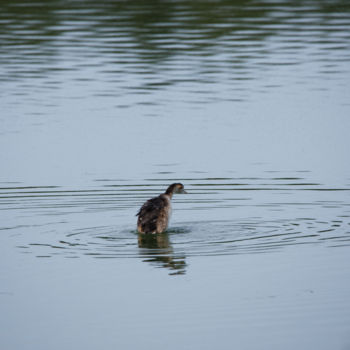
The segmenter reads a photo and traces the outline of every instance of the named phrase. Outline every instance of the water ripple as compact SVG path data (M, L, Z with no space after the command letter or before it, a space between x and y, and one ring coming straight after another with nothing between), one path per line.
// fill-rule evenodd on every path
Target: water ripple
M190 96L192 104L199 99L201 104L207 102L207 94L211 95L213 100L232 100L231 89L237 92L236 101L246 100L245 88L257 92L278 88L285 83L286 77L281 80L268 76L269 84L265 84L261 78L263 71L291 66L305 66L305 53L308 57L308 62L318 60L318 78L331 73L335 80L342 81L342 73L348 73L348 44L350 28L349 6L344 2L337 6L311 1L306 4L289 1L279 2L262 2L257 4L227 1L198 1L191 3L179 0L165 3L159 3L139 1L114 3L106 0L101 2L81 1L63 5L58 2L50 3L39 1L23 11L23 1L2 1L0 16L0 61L3 69L1 73L2 81L9 81L8 93L12 94L21 90L23 94L30 95L33 89L45 85L51 90L68 81L75 84L87 78L91 83L86 92L95 97L114 97L109 91L119 91L122 96L127 96L131 89L141 95L139 103L144 103L143 95L166 90L181 92L184 84L192 83L188 91L197 95ZM217 95L211 85L219 83L226 87ZM101 94L98 81L104 81L106 94ZM70 98L81 99L80 93L76 92ZM23 82L31 80L30 86L24 87Z
M174 273L184 273L187 265L186 257L203 256L263 253L304 245L335 247L348 246L350 242L350 204L347 199L349 186L332 187L300 176L255 178L248 177L232 178L225 177L219 178L192 177L184 179L189 195L174 197L174 220L167 233L161 235L141 236L135 230L135 214L139 206L147 199L163 191L167 183L177 181L169 177L165 179L166 173L161 177L133 183L115 179L98 179L94 187L81 189L65 188L58 186L4 186L0 188L0 212L8 213L0 229L16 238L18 248L22 251L40 257L63 256L69 258L88 256L96 258L140 258L156 266L169 268ZM13 220L8 219L13 215Z

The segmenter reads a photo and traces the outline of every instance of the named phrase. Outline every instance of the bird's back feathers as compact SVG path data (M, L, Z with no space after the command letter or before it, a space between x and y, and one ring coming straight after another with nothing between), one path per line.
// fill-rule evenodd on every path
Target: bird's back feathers
M145 202L136 215L138 216L138 231L145 233L153 233L158 232L164 230L167 226L170 206L170 202L163 193L162 195L153 198Z

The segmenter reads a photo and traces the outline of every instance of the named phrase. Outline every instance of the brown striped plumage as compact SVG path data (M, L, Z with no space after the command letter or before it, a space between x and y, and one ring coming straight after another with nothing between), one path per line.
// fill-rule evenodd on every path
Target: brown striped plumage
M139 233L161 233L165 231L168 226L169 221L171 213L171 200L174 193L186 193L184 190L184 186L180 183L175 183L170 185L164 193L145 202L137 214L138 218L137 224L137 228Z

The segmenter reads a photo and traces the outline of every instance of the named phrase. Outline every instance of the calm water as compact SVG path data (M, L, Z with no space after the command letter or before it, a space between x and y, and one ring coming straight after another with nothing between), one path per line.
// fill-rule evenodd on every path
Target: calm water
M157 349L350 349L350 117L350 4L346 1L106 1L4 1L0 3L0 259L0 347L4 349L135 349L139 347ZM150 237L137 235L135 214L144 201L164 191L170 183L180 181L184 184L189 194L175 196L173 216L168 233Z

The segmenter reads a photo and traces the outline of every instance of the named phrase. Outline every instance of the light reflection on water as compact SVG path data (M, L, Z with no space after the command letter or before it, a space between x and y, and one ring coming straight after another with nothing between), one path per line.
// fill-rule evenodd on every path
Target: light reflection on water
M215 347L222 349L339 349L349 343L349 284L348 253L350 242L350 176L349 159L350 2L346 0L270 1L101 0L51 1L1 0L0 5L0 269L1 343L5 349L60 349L68 347L90 349L133 349L148 346L154 349L177 349L180 341L192 348L211 349ZM145 200L160 193L173 181L185 183L189 195L175 197L173 217L167 234L140 237L136 231L136 211Z

